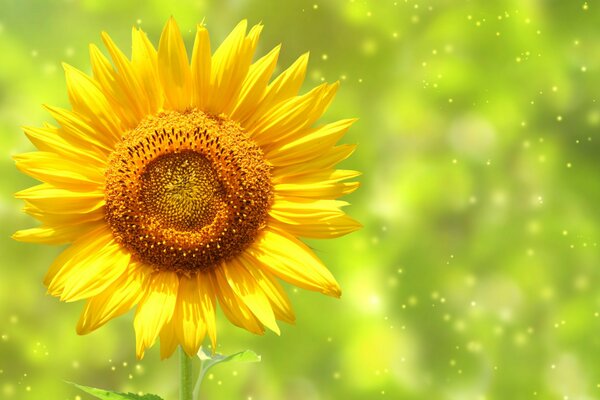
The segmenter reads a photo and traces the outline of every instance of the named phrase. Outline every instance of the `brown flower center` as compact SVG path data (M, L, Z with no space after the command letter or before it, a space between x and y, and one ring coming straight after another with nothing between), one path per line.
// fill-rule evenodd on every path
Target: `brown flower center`
M134 130L127 132L110 157L106 183L106 219L117 241L134 254L137 259L159 269L185 272L203 270L216 266L221 262L237 255L252 243L265 223L272 200L270 168L264 159L261 149L252 141L238 124L226 118L211 116L195 110L182 113L170 111L146 118Z

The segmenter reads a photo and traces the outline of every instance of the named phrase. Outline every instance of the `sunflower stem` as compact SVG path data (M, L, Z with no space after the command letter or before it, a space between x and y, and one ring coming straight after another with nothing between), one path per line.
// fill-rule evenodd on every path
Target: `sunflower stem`
M192 359L185 352L181 346L179 348L180 370L180 393L179 400L193 400L193 389L192 368L193 370Z

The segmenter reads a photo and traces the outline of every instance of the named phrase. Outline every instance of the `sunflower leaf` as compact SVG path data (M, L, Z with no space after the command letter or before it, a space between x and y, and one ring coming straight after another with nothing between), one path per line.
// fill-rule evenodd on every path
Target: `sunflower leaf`
M227 356L217 353L212 355L203 348L201 348L198 355L205 369L207 369L221 363L232 362L248 363L251 362L261 362L261 356L256 354L253 350L246 350Z
M208 370L218 364L230 362L248 363L261 361L261 356L256 354L253 350L246 350L227 356L218 353L212 354L201 347L197 354L201 362L200 372L194 391L195 398L198 398L201 384Z
M164 400L160 397L152 394L148 394L140 395L132 393L121 393L100 389L76 384L71 382L66 382L93 396L99 399L104 400Z

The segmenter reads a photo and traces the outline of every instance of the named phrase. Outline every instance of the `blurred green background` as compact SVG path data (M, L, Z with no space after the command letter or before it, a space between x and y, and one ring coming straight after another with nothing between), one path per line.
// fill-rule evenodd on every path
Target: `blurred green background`
M262 355L263 363L217 366L202 389L207 399L280 399L303 400L354 399L600 399L600 256L598 246L600 231L600 103L600 3L577 0L301 1L191 1L49 0L0 0L0 135L2 183L0 189L0 393L2 399L89 399L63 381L128 391L155 392L169 400L177 398L177 359L160 362L157 346L136 362L131 313L88 336L78 337L73 329L82 303L64 304L46 295L41 279L60 248L16 243L8 238L15 230L34 226L12 194L34 182L16 171L9 155L32 149L19 128L50 120L40 104L68 105L60 61L65 61L89 73L88 42L100 43L99 33L106 29L123 49L129 51L131 25L141 25L155 43L169 15L176 17L190 49L196 24L204 19L216 46L242 17L265 25L258 53L263 54L283 42L280 67L289 65L301 52L312 51L305 91L323 81L341 80L341 90L323 121L360 117L343 142L360 144L357 152L343 167L363 170L362 188L350 197L349 213L364 223L364 229L340 240L310 242L338 279L344 291L341 301L288 287L298 318L296 326L282 326L282 336L255 337L219 319L220 352L229 353L250 348Z

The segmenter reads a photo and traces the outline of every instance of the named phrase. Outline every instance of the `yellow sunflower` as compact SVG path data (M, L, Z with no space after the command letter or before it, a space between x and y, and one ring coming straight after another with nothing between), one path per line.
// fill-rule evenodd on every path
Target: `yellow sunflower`
M279 56L279 46L252 63L262 25L253 26L247 33L247 21L241 21L212 55L207 29L198 25L190 63L178 26L172 17L165 25L157 51L142 30L132 28L132 59L126 57L105 32L101 35L112 62L94 45L90 45L92 76L64 64L71 110L45 106L58 125L23 129L38 151L15 156L18 169L43 182L15 195L26 203L23 210L41 222L41 226L14 233L15 240L53 244L70 244L52 264L44 280L50 294L64 301L87 300L76 328L79 334L88 333L136 306L134 321L138 358L160 337L162 357L169 357L180 344L188 355L196 354L206 335L216 345L215 311L218 303L230 322L253 333L262 334L265 326L279 334L276 320L292 323L295 318L290 302L276 278L332 296L340 296L339 284L315 255L299 238L334 238L358 229L360 225L340 210L346 203L335 199L356 189L359 183L346 181L359 175L356 171L335 169L335 165L353 152L355 145L335 145L355 120L347 119L319 126L313 126L334 98L339 83L321 85L299 96L309 56L303 55L276 78L270 81Z

